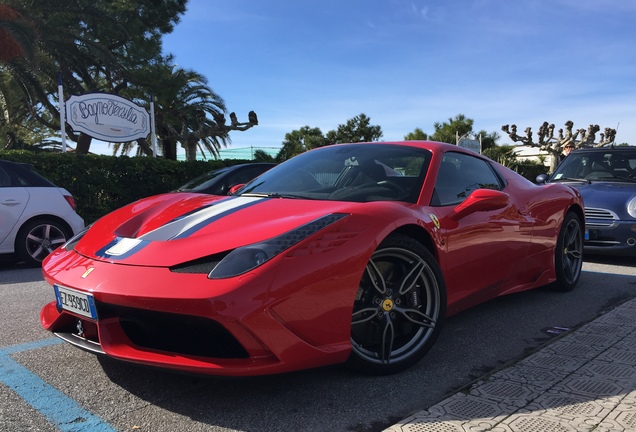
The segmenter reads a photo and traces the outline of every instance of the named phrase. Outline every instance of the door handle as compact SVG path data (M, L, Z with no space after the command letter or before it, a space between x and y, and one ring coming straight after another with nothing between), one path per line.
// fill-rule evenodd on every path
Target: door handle
M20 202L13 200L7 200L0 203L0 204L11 207L16 206L20 204Z

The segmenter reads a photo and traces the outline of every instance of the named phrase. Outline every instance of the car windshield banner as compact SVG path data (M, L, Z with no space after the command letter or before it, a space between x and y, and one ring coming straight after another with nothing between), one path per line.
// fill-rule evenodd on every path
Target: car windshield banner
M146 138L150 132L150 118L148 112L142 107L128 100L118 96L100 93L93 93L77 96L72 96L66 102L67 122L76 132L83 132L94 138L109 142L126 142L141 138Z

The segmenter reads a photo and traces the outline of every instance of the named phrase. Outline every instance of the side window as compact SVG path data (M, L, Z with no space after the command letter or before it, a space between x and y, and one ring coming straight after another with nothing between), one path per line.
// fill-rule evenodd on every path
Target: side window
M635 161L630 161L629 157L626 154L617 152L609 154L609 167L611 168L613 176L618 177L633 177L634 173L634 169L633 166Z
M11 178L8 172L6 171L1 167L0 168L0 187L10 187L11 185Z
M237 172L235 176L230 180L230 186L246 183L250 181L264 172L265 170L264 168L257 166L253 167L247 167Z
M476 189L494 189L498 190L502 189L502 184L490 165L484 160L468 155L460 153L448 152L443 157L436 181L433 197L431 201L431 205L436 206L442 206L455 205L460 203Z

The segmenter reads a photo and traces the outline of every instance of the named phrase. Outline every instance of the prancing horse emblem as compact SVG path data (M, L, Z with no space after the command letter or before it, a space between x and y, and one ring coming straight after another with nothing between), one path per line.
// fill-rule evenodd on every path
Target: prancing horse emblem
M85 278L84 279L96 268L93 267L88 268L82 275L81 278Z
M76 329L77 327L78 336L83 337L84 337L84 331L82 323L82 321L78 319L77 322Z

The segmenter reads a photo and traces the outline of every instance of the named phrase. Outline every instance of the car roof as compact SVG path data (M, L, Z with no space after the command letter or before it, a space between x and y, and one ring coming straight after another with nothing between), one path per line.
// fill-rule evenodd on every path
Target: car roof
M595 153L605 153L614 151L618 151L625 152L623 151L632 152L636 152L636 146L606 146L604 147L598 147L580 148L572 151L578 153L586 152Z
M28 182L28 186L43 187L57 187L53 183L33 170L31 164L21 163L5 160L0 160L0 164L5 170L10 171L15 175L19 176Z

